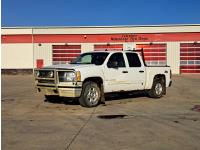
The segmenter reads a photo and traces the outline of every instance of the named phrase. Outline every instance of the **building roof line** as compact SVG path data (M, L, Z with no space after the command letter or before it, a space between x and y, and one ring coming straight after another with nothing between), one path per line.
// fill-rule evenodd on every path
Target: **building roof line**
M137 28L142 27L173 27L188 26L200 26L200 24L165 24L161 25L123 25L107 26L23 26L9 27L3 26L0 28L5 29L42 29L47 28L45 29L52 28L50 29L59 28L128 28L137 27L135 28L139 27Z

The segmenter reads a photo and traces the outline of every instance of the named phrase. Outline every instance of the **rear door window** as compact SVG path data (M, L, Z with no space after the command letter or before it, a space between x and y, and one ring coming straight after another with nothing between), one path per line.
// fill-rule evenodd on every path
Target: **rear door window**
M139 58L137 54L135 53L126 53L127 59L128 59L129 67L141 67L141 63Z
M110 67L114 65L112 64L118 64L116 65L120 68L121 67L125 67L125 63L124 58L122 53L115 53L111 55L107 64L108 68L112 68Z

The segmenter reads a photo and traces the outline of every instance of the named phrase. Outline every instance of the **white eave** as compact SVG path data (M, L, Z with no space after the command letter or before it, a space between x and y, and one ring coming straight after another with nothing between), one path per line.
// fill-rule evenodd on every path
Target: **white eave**
M187 32L200 32L200 24L168 24L166 25L127 25L107 26L43 26L23 27L2 27L2 35L11 34L60 34L108 34L127 33L168 33Z

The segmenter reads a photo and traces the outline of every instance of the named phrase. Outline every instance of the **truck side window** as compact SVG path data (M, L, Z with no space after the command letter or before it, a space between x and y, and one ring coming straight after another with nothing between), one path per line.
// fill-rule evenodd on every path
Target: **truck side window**
M139 58L137 54L135 53L126 53L127 59L128 59L129 67L141 67L141 63Z
M123 67L125 67L125 63L124 58L122 53L115 53L111 55L107 64L108 68Z

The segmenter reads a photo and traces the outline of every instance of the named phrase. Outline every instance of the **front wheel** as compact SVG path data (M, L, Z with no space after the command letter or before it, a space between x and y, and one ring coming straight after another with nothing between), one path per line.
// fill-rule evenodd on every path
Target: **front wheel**
M155 98L159 98L163 96L165 89L165 82L161 79L157 78L159 79L155 79L154 81L151 89L148 93L150 97Z
M81 106L86 107L93 107L97 106L100 100L101 95L99 86L94 82L88 81L89 82L85 82L83 85L82 94L81 92L81 97L79 98L79 102Z

